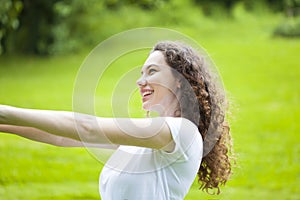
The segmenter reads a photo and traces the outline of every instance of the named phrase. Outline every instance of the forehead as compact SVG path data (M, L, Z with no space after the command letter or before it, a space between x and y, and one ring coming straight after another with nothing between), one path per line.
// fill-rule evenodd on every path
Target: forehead
M156 66L164 65L168 66L168 65L165 60L165 58L162 52L160 51L155 51L151 53L146 60L143 67L144 68L150 65L158 65Z

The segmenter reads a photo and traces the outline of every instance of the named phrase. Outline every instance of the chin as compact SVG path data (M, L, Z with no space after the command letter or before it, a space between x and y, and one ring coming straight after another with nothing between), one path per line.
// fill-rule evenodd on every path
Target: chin
M152 111L157 112L159 107L159 105L158 107L156 103L154 106L151 102L147 101L142 104L142 108L147 111Z
M151 111L151 105L146 102L142 104L142 108L147 111Z
M158 104L154 104L154 105L147 102L145 102L144 104L143 102L142 108L147 111L155 112L159 113L163 110L164 110L162 106L163 105Z

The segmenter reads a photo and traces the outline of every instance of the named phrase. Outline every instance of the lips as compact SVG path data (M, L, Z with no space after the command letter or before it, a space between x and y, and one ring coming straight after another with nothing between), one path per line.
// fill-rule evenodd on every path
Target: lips
M154 92L154 90L150 89L141 89L140 94L141 92L142 100L143 102L147 101L151 96Z

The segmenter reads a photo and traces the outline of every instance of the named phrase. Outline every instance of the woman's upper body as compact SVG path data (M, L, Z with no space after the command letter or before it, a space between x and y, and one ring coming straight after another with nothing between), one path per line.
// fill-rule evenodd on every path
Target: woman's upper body
M142 68L140 78L137 82L142 97L143 107L146 110L150 110L158 112L160 116L164 116L169 130L168 132L171 136L171 148L162 148L158 149L130 146L120 146L108 161L102 171L100 179L100 189L101 197L108 200L125 199L167 199L183 199L189 189L195 178L201 162L202 154L202 141L201 136L196 125L187 119L174 117L180 108L176 93L177 83L172 71L172 68L167 64L163 55L160 51L155 51L149 55ZM152 131L156 134L154 130L149 127L144 128Z

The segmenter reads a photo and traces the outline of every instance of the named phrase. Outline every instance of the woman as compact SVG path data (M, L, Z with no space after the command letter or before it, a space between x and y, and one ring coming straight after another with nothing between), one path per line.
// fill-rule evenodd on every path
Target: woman
M86 146L104 148L113 148L117 149L105 165L100 175L100 191L102 199L184 199L197 174L199 178L200 188L207 191L215 188L219 194L219 186L226 183L231 172L231 164L228 156L231 146L231 139L228 126L225 122L224 98L203 58L195 50L188 46L177 42L164 41L156 44L141 69L141 77L137 81L143 104L143 109L150 111L155 111L159 113L159 117L140 119L103 118L83 114L61 111L33 110L0 105L0 131L16 134L34 140L59 146Z

